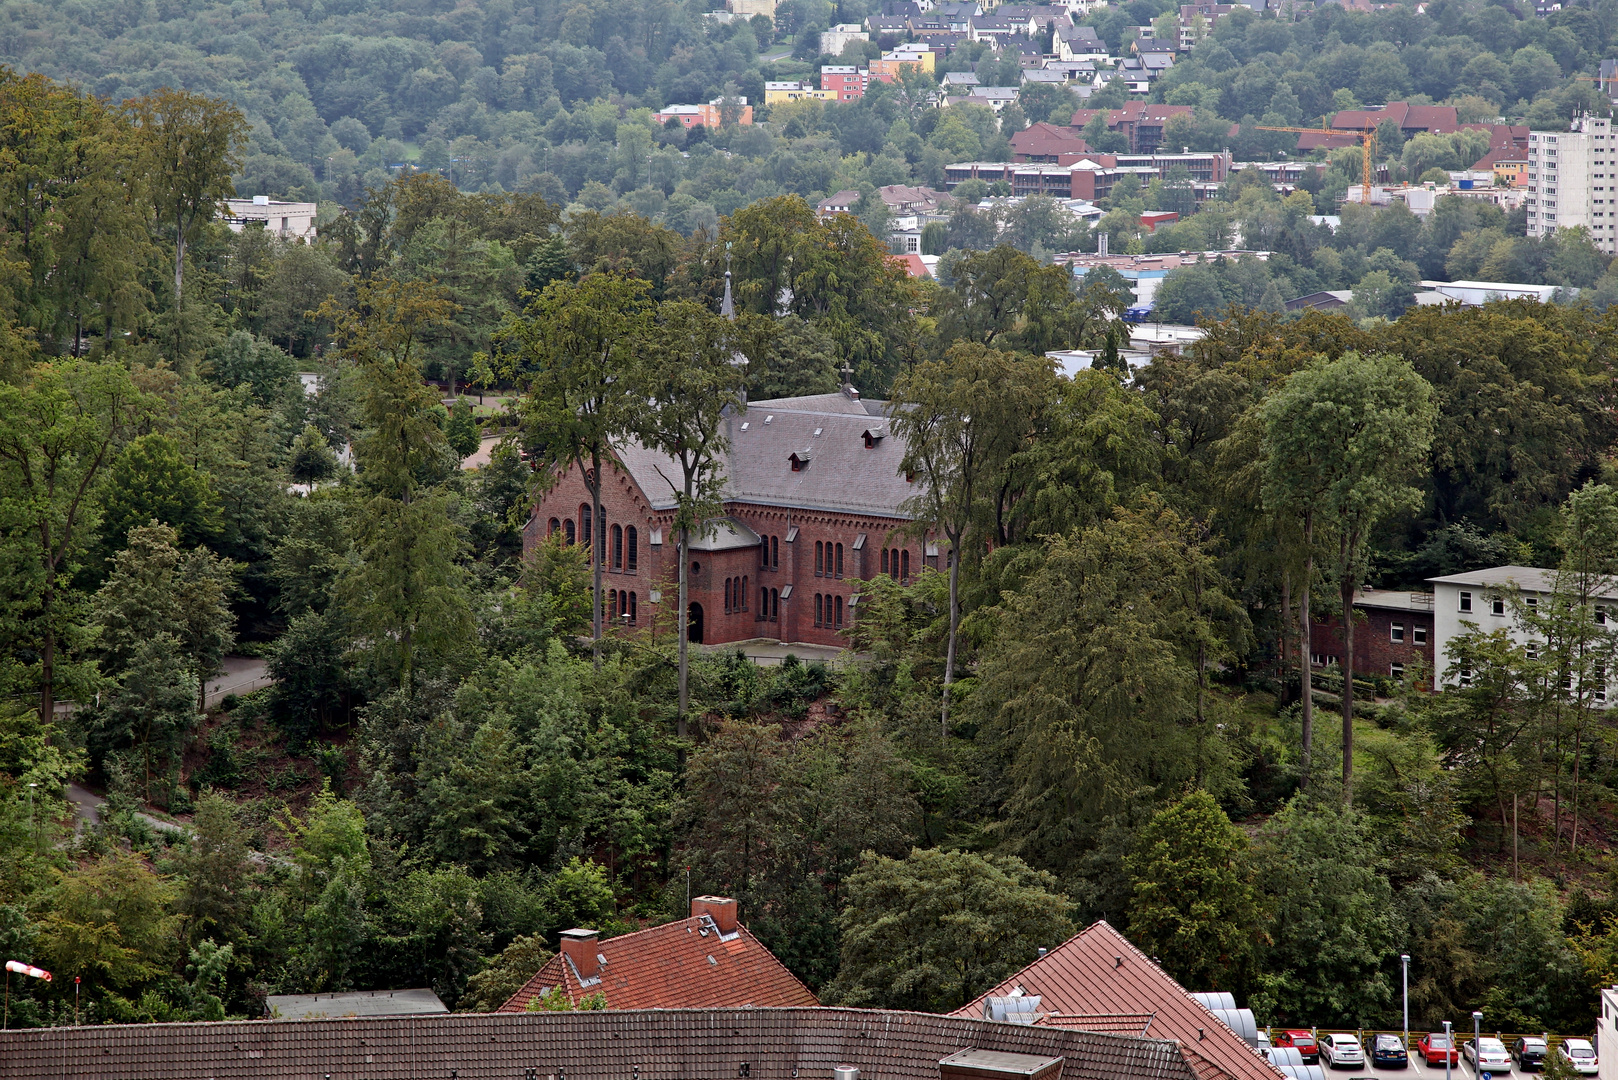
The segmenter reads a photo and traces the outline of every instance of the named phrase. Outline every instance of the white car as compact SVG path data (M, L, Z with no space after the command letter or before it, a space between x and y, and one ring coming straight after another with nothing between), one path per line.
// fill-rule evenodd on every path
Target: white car
M1589 1040L1578 1038L1569 1038L1559 1045L1556 1052L1575 1072L1585 1075L1596 1075L1598 1071L1598 1060L1594 1049Z
M1364 1050L1356 1037L1352 1035L1324 1033L1318 1037L1322 1063L1329 1067L1363 1066L1365 1062Z
M1480 1037L1475 1044L1468 1042L1463 1048L1463 1055L1473 1064L1475 1071L1495 1074L1512 1071L1512 1060L1502 1041L1491 1037Z

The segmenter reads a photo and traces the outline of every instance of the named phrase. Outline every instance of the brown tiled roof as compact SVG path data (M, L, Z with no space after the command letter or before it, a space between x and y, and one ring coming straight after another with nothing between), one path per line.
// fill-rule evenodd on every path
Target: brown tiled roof
M815 1006L816 996L743 926L724 939L703 917L694 917L597 942L594 950L605 959L598 982L584 986L565 955L558 953L497 1011L504 1013L523 1012L540 991L560 986L576 1006L582 998L599 992L605 996L608 1008L618 1010L735 1007L776 1007Z
M1186 1051L1200 1080L1278 1080L1280 1073L1158 966L1106 922L1100 920L952 1015L981 1017L985 997L1006 995L1020 985L1027 994L1041 996L1040 1011L1061 1014L1153 1014L1150 1036L1177 1040Z
M1024 156L1053 156L1065 153L1085 153L1090 149L1082 136L1073 127L1062 127L1041 121L1013 134L1009 141L1014 154Z
M1200 1080L1173 1042L901 1012L803 1008L795 1009L620 1011L49 1028L0 1032L0 1057L8 1080L273 1080L329 1075L335 1080L516 1080L531 1068L538 1080L802 1080L831 1080L833 1067L846 1063L879 1080L937 1080L939 1060L966 1048L1065 1057L1062 1080Z
M1076 1014L1053 1012L1042 1015L1038 1023L1045 1025L1086 1031L1143 1037L1150 1037L1155 1014L1117 1013Z

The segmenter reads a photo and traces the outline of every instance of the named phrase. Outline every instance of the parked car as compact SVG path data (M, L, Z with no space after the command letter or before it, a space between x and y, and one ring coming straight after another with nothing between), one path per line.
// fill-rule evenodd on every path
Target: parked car
M1409 1056L1401 1038L1395 1035L1382 1034L1375 1036L1372 1046L1372 1067L1389 1067L1404 1068L1409 1066Z
M1285 1029L1272 1033L1273 1047L1291 1047L1297 1050L1305 1064L1315 1064L1319 1062L1320 1050L1314 1035L1306 1029Z
M1320 1036L1318 1041L1322 1064L1328 1067L1363 1066L1365 1062L1365 1054L1357 1037L1353 1035L1328 1033Z
M1501 1039L1489 1037L1479 1037L1476 1041L1467 1043L1463 1049L1463 1054L1477 1072L1498 1073L1511 1071L1512 1060Z
M1459 1054L1451 1037L1441 1032L1426 1034L1418 1043L1417 1050L1429 1066L1442 1065L1447 1061L1453 1064L1459 1064Z
M1589 1040L1578 1038L1565 1039L1558 1047L1556 1051L1574 1071L1584 1075L1594 1075L1598 1073L1598 1060L1594 1049Z
M1512 1045L1511 1052L1519 1068L1526 1072L1543 1068L1547 1051L1547 1044L1542 1038L1528 1036L1517 1039Z

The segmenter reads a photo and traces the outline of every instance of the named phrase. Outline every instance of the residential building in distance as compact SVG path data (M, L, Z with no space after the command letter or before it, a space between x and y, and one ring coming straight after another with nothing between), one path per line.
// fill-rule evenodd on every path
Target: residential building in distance
M223 219L230 230L238 233L249 227L262 227L267 231L283 238L298 239L312 242L316 237L315 221L318 211L317 203L273 200L267 196L260 195L249 198L236 198L225 200L226 213Z
M1126 175L1134 174L1144 186L1153 179L1167 179L1176 166L1185 168L1191 177L1194 202L1199 206L1218 195L1218 190L1230 173L1232 158L1228 152L1176 154L1060 154L1055 164L1032 162L961 162L945 166L946 187L952 190L960 182L977 177L991 183L1002 180L1011 184L1013 195L1043 194L1058 198L1077 199L1094 202L1110 195L1114 185Z
M677 119L686 128L700 125L711 128L722 127L724 108L722 104L724 98L717 98L706 104L696 105L669 105L653 115L654 121L663 124L672 119ZM753 124L753 110L745 97L735 99L738 112L736 123L741 126Z
M863 97L869 83L870 75L868 70L849 65L828 65L822 67L820 72L821 90L831 96L829 100L849 101Z
M1575 119L1567 132L1534 132L1529 135L1527 158L1527 235L1534 238L1552 235L1559 229L1585 227L1597 249L1608 255L1618 254L1618 140L1608 119L1582 115Z
M1210 34L1220 18L1239 7L1247 7L1244 4L1212 3L1200 1L1196 3L1183 4L1179 7L1178 22L1178 51L1189 52L1199 42Z
M820 32L820 53L839 57L850 42L869 42L869 34L857 23L832 25L829 29Z
M1110 56L1107 45L1098 38L1094 27L1070 25L1057 28L1053 41L1053 49L1057 59L1065 61L1085 61L1098 62L1108 60Z
M1191 119L1194 115L1194 107L1182 105L1154 104L1131 100L1121 107L1109 110L1079 109L1072 114L1069 125L1076 129L1083 129L1094 116L1103 115L1107 129L1125 135L1132 154L1152 154L1162 146L1167 124L1176 117Z
M688 918L600 941L596 930L575 929L562 932L559 952L497 1010L502 1013L526 1013L536 998L562 994L573 1009L588 997L600 993L609 1009L685 1009L727 1007L787 1008L818 1005L815 995L739 922L736 899L701 895L692 899Z
M749 18L761 14L773 19L775 18L776 0L726 0L726 9L735 15L744 18Z
M869 78L891 83L896 81L905 70L915 70L931 74L935 69L936 62L934 53L924 46L918 45L913 47L903 48L884 53L880 60L874 60L869 63Z
M806 82L796 81L769 81L764 84L765 104L772 105L804 99L837 100L834 92L819 89Z

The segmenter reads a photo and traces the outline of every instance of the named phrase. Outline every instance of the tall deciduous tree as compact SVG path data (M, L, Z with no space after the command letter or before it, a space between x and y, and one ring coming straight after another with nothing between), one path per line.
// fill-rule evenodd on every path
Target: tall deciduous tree
M697 303L679 301L662 304L644 351L644 360L634 381L650 402L639 431L642 441L672 458L680 476L666 478L674 490L677 506L674 525L679 537L677 634L679 655L678 732L684 736L689 699L688 626L689 551L692 534L703 529L705 521L717 510L724 480L724 459L729 445L725 430L726 418L741 405L746 368L731 348L731 323Z
M162 228L173 230L174 260L175 365L183 363L182 325L184 262L187 247L202 225L214 217L224 199L235 194L232 175L240 166L250 129L241 111L223 100L167 87L125 105L141 144L155 213Z
M644 340L651 314L647 282L613 273L597 273L575 283L560 280L548 285L521 318L512 321L499 335L507 370L529 385L522 406L523 441L547 468L541 482L555 484L572 468L578 469L591 496L591 519L580 535L590 548L593 571L592 631L595 660L599 667L603 611L603 567L606 544L601 497L605 468L614 468L613 443L630 434L646 403L635 374L637 346Z
M1410 482L1426 459L1436 417L1431 385L1399 357L1350 352L1335 360L1324 360L1293 374L1264 404L1267 494L1276 507L1289 507L1303 519L1306 545L1312 556L1315 526L1328 527L1335 543L1333 570L1344 620L1343 745L1343 799L1352 805L1354 631L1353 596L1364 573L1371 529L1390 512L1418 507L1421 493ZM1305 611L1302 652L1309 652ZM1305 676L1305 701L1312 696Z
M380 279L358 285L355 310L344 310L329 302L321 312L334 321L347 358L358 366L364 430L354 445L362 482L371 493L354 531L360 558L341 586L355 618L406 692L413 691L419 649L442 652L463 643L472 623L455 555L462 543L440 483L452 473L455 463L439 421L439 402L421 378L416 355L422 335L450 317L454 308L429 285Z
M120 365L68 361L35 367L22 385L0 384L0 528L8 549L3 632L13 642L36 653L31 679L38 687L41 720L51 722L58 683L66 673L69 681L82 686L80 669L70 665L64 674L61 647L66 642L74 652L82 645L81 597L71 585L79 560L96 527L95 488L142 409L143 398Z
M949 632L941 704L941 732L948 738L950 696L955 673L960 615L959 582L961 559L967 555L964 542L987 501L999 494L990 481L1011 457L1028 448L1032 426L1049 402L1053 365L1049 359L1018 356L973 343L953 347L945 359L921 363L896 380L890 412L895 432L904 439L907 449L901 467L917 476L923 486L908 507L918 526L941 533L949 543Z

